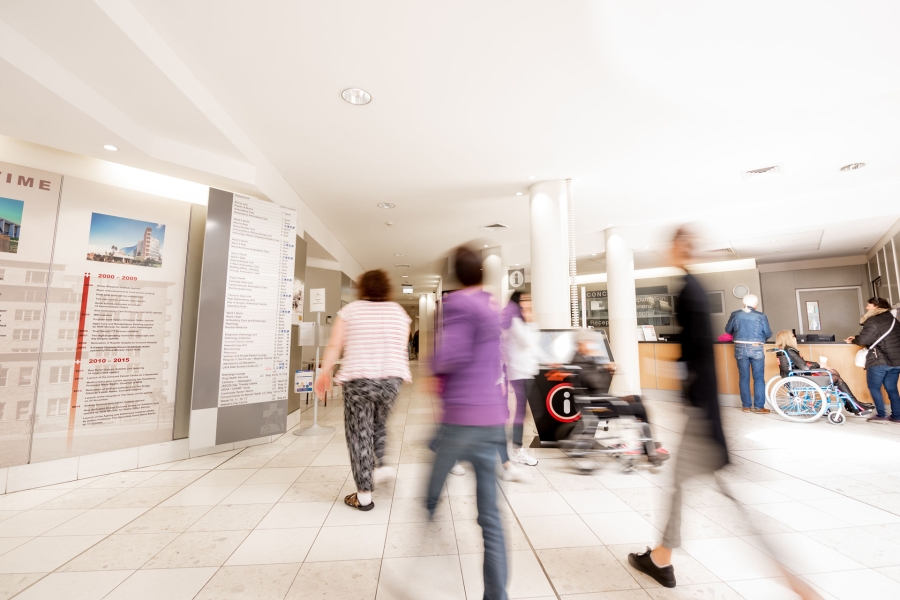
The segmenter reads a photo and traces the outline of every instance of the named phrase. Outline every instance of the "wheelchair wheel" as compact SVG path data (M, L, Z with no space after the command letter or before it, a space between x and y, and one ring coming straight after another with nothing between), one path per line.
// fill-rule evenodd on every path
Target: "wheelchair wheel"
M771 399L771 390L775 383L781 379L781 375L775 375L766 382L765 391L765 398L767 402L774 405Z
M833 424L840 425L845 422L845 416L840 412L835 412L828 413L828 420Z
M828 407L828 402L824 391L813 381L805 377L791 376L776 382L772 387L770 396L773 409L786 419L797 422L813 422L824 414Z

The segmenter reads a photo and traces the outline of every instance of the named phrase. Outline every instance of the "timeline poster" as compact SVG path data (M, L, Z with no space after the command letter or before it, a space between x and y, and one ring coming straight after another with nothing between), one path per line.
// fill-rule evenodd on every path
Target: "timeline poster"
M37 399L32 461L47 460L164 442L172 439L185 263L191 204L66 176L61 197L53 264L53 278L49 292Z
M288 396L291 329L294 289L294 271L296 228L296 212L276 204L234 193L233 197L227 274L218 406L222 408L264 402L286 401Z
M28 463L38 375L41 340L46 328L55 326L55 314L45 322L45 302L60 274L55 269L51 278L50 264L62 176L6 163L0 163L0 468Z

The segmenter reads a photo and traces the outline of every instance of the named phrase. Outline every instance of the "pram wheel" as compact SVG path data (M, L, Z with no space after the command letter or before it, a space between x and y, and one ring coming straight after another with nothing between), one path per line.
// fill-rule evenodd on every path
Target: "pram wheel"
M828 414L828 420L833 424L841 425L845 422L845 418L842 412L833 411Z

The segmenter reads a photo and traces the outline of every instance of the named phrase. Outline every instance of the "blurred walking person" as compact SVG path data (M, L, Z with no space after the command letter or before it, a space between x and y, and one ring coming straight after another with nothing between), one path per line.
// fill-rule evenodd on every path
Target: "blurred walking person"
M673 549L681 546L682 495L685 482L695 476L714 473L729 463L728 451L722 425L718 398L712 329L707 295L696 277L686 272L683 288L678 299L676 317L681 329L681 361L686 368L683 397L687 421L676 459L673 493L669 518L660 545L643 553L631 553L628 557L629 565L648 575L665 587L673 588L677 585L671 560ZM670 265L685 270L692 257L695 243L693 237L683 226L675 234L669 254ZM795 593L806 599L819 597L794 577L784 572Z
M541 360L547 363L551 362L544 354L539 345L539 332L532 323L531 296L517 291L512 294L509 302L501 314L502 344L507 379L514 392L516 403L516 409L513 421L511 460L524 465L534 466L538 464L537 460L527 452L523 446L524 423L527 404L527 395L535 375L539 372Z
M335 379L343 385L345 432L353 476L358 491L343 498L346 505L364 511L374 509L372 494L376 479L386 477L390 468L383 465L387 434L386 422L403 381L411 382L407 342L412 319L399 304L389 301L391 285L387 274L380 269L363 273L358 282L359 300L350 303L339 311L324 355L321 373L315 382L315 393L322 398L334 366L343 351L341 368Z
M440 429L434 443L436 454L428 489L427 508L432 516L448 474L457 461L469 461L475 470L478 519L484 542L484 600L506 600L507 561L503 530L497 504L497 462L506 445L505 425L509 412L501 384L500 327L499 311L491 295L482 290L482 263L480 254L462 246L456 250L454 258L456 275L465 288L449 295L443 305L443 329L433 357L432 370L442 380L441 395L443 410Z

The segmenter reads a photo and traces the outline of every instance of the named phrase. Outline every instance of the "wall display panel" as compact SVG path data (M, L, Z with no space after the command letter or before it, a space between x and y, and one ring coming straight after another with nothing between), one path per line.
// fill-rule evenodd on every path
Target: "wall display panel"
M190 447L200 448L257 438L285 432L288 400L292 306L294 291L296 239L296 211L273 203L216 189L210 189L200 294L200 313L198 321L197 352L195 362L190 435Z
M53 276L49 291L32 442L32 462L82 455L168 441L172 438L184 277L191 204L68 177L63 184L53 262Z
M53 295L56 277L50 277L50 266L62 178L58 175L0 162L0 468L29 462L35 396L40 362L40 348L44 327L45 306L48 294Z

